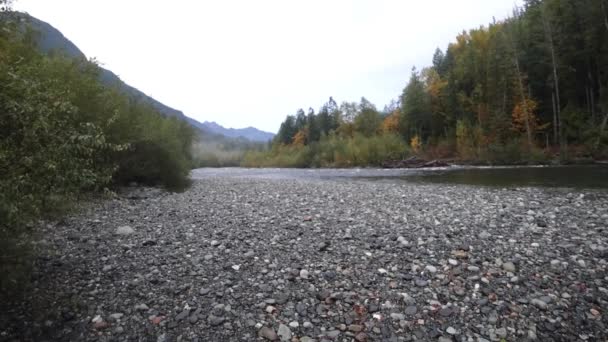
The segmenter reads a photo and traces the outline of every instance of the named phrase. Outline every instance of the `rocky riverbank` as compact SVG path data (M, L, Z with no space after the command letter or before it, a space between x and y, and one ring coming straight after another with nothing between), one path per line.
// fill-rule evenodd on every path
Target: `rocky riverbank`
M240 173L239 177L215 176L201 177L187 193L171 194L152 189L132 190L112 199L91 204L81 213L59 223L45 225L39 246L43 252L37 260L32 289L23 303L4 303L0 317L0 340L73 341L253 341L257 340L312 341L605 341L608 337L608 193L564 190L508 189L343 180L250 178Z

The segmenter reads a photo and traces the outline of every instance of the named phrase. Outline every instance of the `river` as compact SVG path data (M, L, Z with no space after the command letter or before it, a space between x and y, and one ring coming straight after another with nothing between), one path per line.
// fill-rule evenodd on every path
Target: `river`
M388 169L366 168L340 169L286 169L276 168L258 169L236 168L199 169L192 171L193 178L204 178L216 176L248 177L278 179L345 179L375 181L395 182L435 183L501 187L562 187L582 189L608 189L608 165L593 165L583 166L528 166L506 167L481 167L455 166L443 168L415 169Z

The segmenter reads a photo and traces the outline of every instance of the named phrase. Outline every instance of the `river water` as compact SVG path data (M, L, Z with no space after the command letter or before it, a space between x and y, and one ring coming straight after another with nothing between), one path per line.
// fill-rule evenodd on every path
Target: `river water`
M583 166L570 166L497 167L469 167L455 166L443 168L415 169L378 169L372 168L350 169L279 169L275 168L263 169L229 168L209 169L211 168L193 170L192 174L193 178L202 178L218 176L262 178L271 179L348 179L364 181L377 181L400 182L455 184L502 187L556 187L600 189L608 189L608 165L597 165Z

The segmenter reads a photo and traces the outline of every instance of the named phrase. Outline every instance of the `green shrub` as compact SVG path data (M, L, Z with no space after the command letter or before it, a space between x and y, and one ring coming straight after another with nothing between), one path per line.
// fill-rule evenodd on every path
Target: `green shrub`
M366 166L380 166L384 161L403 158L409 154L407 146L399 136L392 134L375 135L368 137L358 133L353 137L344 137L334 134L330 134L319 141L306 146L278 145L266 152L250 152L245 155L242 165L249 167L343 167Z
M536 164L545 162L550 158L545 151L535 147L530 149L524 139L514 139L501 144L491 144L482 150L481 160L486 161L492 164L506 165L513 164Z
M195 132L187 123L173 118L166 118L150 107L139 104L117 90L106 87L99 80L99 67L90 61L66 58L58 55L46 56L36 51L27 33L21 33L5 21L0 21L0 242L0 289L19 282L16 275L26 268L28 251L26 247L34 232L38 220L61 212L70 203L86 193L104 190L107 186L136 180L148 184L157 184L172 188L182 188L188 184L188 176L192 161L190 151Z

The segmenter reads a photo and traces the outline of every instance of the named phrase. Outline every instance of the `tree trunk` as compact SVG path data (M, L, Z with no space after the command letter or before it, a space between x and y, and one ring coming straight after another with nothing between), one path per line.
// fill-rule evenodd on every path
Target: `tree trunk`
M531 151L532 148L532 135L530 121L529 123L530 115L527 105L527 101L526 97L523 83L523 79L521 75L519 63L516 51L514 46L514 62L516 67L518 80L519 89L522 103L522 108L524 112L525 118L525 123L526 131L528 146Z
M592 121L594 125L596 121L595 100L593 88L590 91L591 109L591 111Z
M563 129L561 121L561 109L559 85L559 80L557 70L557 64L553 39L552 31L549 22L548 22L544 3L541 7L541 14L547 40L548 40L552 63L553 75L554 86L555 94L556 119L558 126L558 139L560 147L560 155L563 159L564 155L564 142L562 138L563 133Z
M599 147L601 142L601 139L608 123L608 112L604 114L604 117L600 126L600 129L598 137L596 142L595 147L596 151Z
M554 141L554 145L557 146L559 141L558 140L559 137L558 132L558 127L557 116L556 105L555 94L552 90L552 97L553 117L553 121Z
M587 109L588 114L591 116L591 106L590 93L589 86L587 85L585 85L585 93Z
M604 1L600 1L601 9L604 16L604 24L606 29L608 30L608 16L605 9Z

